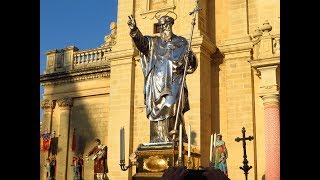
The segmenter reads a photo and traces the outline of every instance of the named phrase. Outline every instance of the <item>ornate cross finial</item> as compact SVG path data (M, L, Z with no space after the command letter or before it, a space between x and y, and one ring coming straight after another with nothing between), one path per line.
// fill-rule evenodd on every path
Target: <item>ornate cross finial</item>
M201 6L200 8L199 5L199 0L196 0L196 6L193 11L188 14L191 15L197 12L198 11L202 10Z
M244 152L243 159L244 157L243 165L244 163L243 167L240 167L244 172L246 179L247 180L248 171L252 168L252 166L248 166L248 163L246 151L246 140L249 140L250 141L254 139L254 137L252 136L245 137L245 133L246 131L244 127L242 129L242 136L243 134L242 138L237 137L237 138L234 140L238 142L241 141L243 142L243 148Z

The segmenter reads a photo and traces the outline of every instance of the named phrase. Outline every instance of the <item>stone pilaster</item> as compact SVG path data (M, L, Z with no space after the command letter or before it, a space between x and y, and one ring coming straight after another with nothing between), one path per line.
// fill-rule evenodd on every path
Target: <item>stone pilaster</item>
M248 1L246 0L240 0L234 1L230 0L229 2L228 0L229 6L228 10L229 14L230 14L228 23L230 36L231 39L248 36L247 35L249 34L249 28L248 30L249 25L248 24L249 22L247 18L248 18Z
M120 128L123 127L125 128L125 163L129 165L129 156L133 151L133 117L134 83L135 74L134 67L135 65L133 57L134 51L132 50L114 51L110 53L111 65L112 68L110 78L111 82L114 86L110 86L110 118L108 123L112 124L112 128L109 130L108 134L113 134L110 136L108 136L108 142L110 145L108 151L109 154L113 154L115 156L108 156L108 164L109 170L108 177L111 179L131 179L132 174L131 170L125 171L121 171L119 164L120 160L120 147L119 143L120 141L119 136Z
M56 102L53 100L52 100L45 99L40 102L40 105L43 110L42 120L41 127L41 133L50 132L51 132L52 128L52 117L53 109L55 108ZM40 180L45 180L46 178L46 171L43 165L45 164L45 159L49 156L49 152L40 151Z
M190 111L184 114L186 126L189 123L192 127L192 131L199 132L199 136L195 137L193 145L197 146L200 150L201 155L201 164L205 165L209 163L209 148L207 148L210 143L210 136L213 131L212 128L212 122L213 117L212 108L212 96L211 92L212 84L212 60L211 56L216 52L217 48L210 39L205 36L201 37L195 37L192 42L192 49L197 57L198 66L194 73L186 75L186 82L188 89L188 95L190 106Z
M57 166L56 179L66 180L67 178L67 168L70 166L68 160L69 137L69 135L70 127L69 129L70 119L70 110L73 104L72 98L66 97L64 98L58 99L57 102L60 108L60 116L59 135L58 147L59 151L57 155Z
M221 95L218 100L221 102L221 109L226 109L221 111L220 122L220 128L218 133L222 134L226 143L227 148L233 151L233 155L228 157L227 164L228 162L228 168L234 170L228 172L230 179L237 179L239 174L243 173L236 162L243 162L243 148L233 139L239 135L239 127L245 127L248 134L253 134L255 137L255 129L254 118L252 115L254 112L254 108L252 105L254 101L252 94L254 91L252 79L252 69L249 60L252 59L253 45L249 36L239 37L240 38L227 39L223 45L217 48L223 53L224 57L222 66L223 70L220 84L221 90ZM255 152L256 142L255 138L253 141L247 143L247 158L253 167L248 175L248 179L255 179L257 172L256 157Z

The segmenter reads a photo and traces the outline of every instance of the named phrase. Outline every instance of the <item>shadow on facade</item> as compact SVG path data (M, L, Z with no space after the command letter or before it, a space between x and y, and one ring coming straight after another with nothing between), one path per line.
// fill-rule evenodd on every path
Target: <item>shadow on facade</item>
M52 139L50 153L41 155L40 164L41 173L44 173L45 169L43 167L46 158L53 155L56 155L56 166L57 168L55 178L60 178L67 175L67 179L72 179L73 173L72 159L74 156L83 155L83 157L88 153L94 144L94 139L98 138L102 139L102 137L97 137L97 133L95 127L92 125L94 121L102 121L102 120L94 116L94 112L95 104L88 104L84 101L82 99L91 97L89 96L85 96L78 91L77 83L81 81L79 74L86 74L84 69L79 70L74 70L57 72L41 75L40 80L41 83L47 83L44 87L45 91L43 99L53 100L57 103L52 111L52 116L43 117L43 121L51 132L56 132L56 136ZM85 163L85 169L93 169L93 162ZM67 106L71 109L68 110L70 116L66 118L65 110L61 110ZM75 139L75 149L72 148L72 143L74 137ZM67 173L63 169L65 168L59 169L63 166L66 167ZM40 174L41 179L47 175ZM80 79L79 81L74 81L74 79ZM71 101L64 101L68 99Z

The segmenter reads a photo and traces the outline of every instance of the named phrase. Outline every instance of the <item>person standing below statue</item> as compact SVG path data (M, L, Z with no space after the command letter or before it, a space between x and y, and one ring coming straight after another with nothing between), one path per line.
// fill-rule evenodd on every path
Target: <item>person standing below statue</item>
M46 180L55 180L55 165L56 167L55 158L53 157L49 158L49 156L46 160L46 164L44 165L46 169L47 173L47 177Z
M107 160L107 146L106 146L102 144L101 143L100 139L95 139L96 146L94 146L92 150L90 150L86 157L87 158L92 155L93 155L92 159L94 160L94 174L97 180L106 180L108 179L107 175L108 171Z
M158 22L160 26L160 36L143 36L136 24L136 22L132 15L129 18L128 25L130 29L130 34L137 48L140 52L140 61L144 77L144 102L146 106L146 113L147 117L150 121L150 143L167 142L172 141L172 134L178 134L178 129L174 129L177 113L179 116L178 126L181 122L183 129L182 135L183 142L188 142L183 115L190 109L188 99L188 90L185 80L182 86L184 70L186 62L184 58L185 56L189 57L186 74L192 74L197 69L197 62L196 57L191 50L188 53L188 41L183 37L175 35L172 31L172 27L174 23L174 19L172 17L165 15L158 19ZM177 112L181 86L184 88L183 93L181 97L180 112Z
M73 166L74 175L73 180L80 180L79 174L80 176L79 170L80 168L78 164L78 157L73 157L73 160L71 166Z
M215 167L216 169L220 169L222 171L227 175L227 165L226 160L228 156L227 149L225 143L222 139L222 135L221 134L217 134L217 139L215 143L215 149L214 147L215 156Z
M71 166L73 166L74 176L73 180L82 180L82 169L83 163L80 157L81 156L75 156L74 158L73 156L73 161Z

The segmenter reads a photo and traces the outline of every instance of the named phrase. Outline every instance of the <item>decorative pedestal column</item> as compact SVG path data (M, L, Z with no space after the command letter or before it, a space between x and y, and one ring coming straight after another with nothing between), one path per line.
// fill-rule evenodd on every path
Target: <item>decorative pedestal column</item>
M42 121L42 132L40 133L45 133L46 131L51 132L52 128L52 114L56 104L55 101L46 99L45 99L40 102L40 105L43 110ZM46 178L46 170L44 167L45 161L48 156L49 156L49 152L45 152L41 150L40 153L40 180L45 180Z
M57 155L57 164L56 175L56 179L62 180L66 180L67 178L67 168L70 166L68 160L69 137L70 112L70 108L72 107L72 99L67 97L57 100L57 102L60 108L60 117L59 136L58 145L59 151Z
M271 94L273 95L266 95L262 96L264 108L265 131L265 144L266 150L265 148L266 160L266 175L265 175L267 180L280 180L280 118L279 95L275 94Z
M265 143L266 165L266 170L265 176L267 180L280 180L280 122L279 91L277 79L277 71L278 65L274 65L270 66L257 68L261 73L261 86L260 97L262 98L264 107L265 136Z
M260 90L259 95L262 99L264 108L265 142L265 158L266 156L265 165L265 179L270 180L280 180L280 108L279 93L280 77L279 73L280 63L280 34L271 34L272 26L266 20L260 28L256 29L253 35L252 34L253 40L252 41L254 45L254 59L250 61L252 67L256 68L260 75Z

